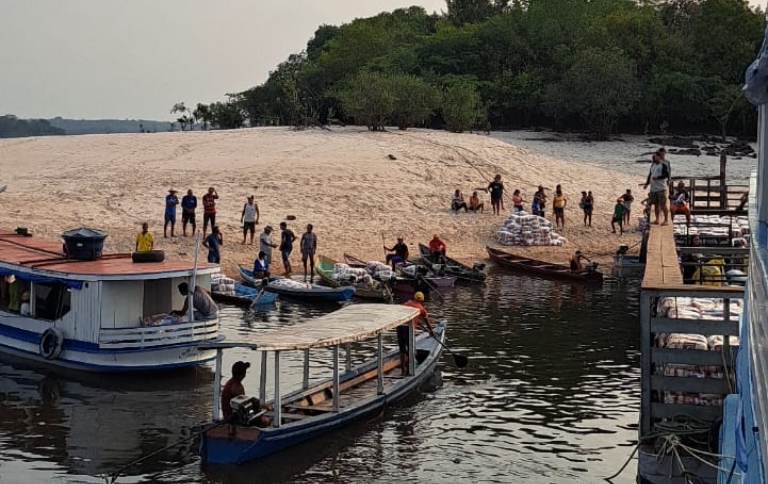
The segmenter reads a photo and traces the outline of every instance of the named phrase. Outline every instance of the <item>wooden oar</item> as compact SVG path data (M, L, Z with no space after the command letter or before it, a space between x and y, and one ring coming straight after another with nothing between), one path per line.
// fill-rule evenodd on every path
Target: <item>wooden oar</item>
M455 365L459 368L465 368L468 364L468 357L460 354L456 353L452 350L435 336L430 333L431 337L433 337L438 344L440 345L453 357ZM426 327L422 326L424 329L428 329Z

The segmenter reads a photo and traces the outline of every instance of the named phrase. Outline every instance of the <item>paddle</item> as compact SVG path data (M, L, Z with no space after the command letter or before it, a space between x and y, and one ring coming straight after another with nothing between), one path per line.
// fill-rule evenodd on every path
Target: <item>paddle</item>
M430 336L434 338L436 342L440 345L453 357L455 365L459 368L465 368L468 364L468 357L454 352L452 350L433 334L430 333ZM426 327L422 326L424 329L428 329Z

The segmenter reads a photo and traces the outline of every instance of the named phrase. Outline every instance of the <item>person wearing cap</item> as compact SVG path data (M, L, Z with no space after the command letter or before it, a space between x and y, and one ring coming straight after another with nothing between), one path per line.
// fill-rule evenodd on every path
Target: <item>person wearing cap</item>
M304 272L304 280L306 283L307 275L307 260L310 264L309 268L310 270L309 274L310 282L312 281L312 276L315 267L314 256L316 252L317 244L317 237L315 233L313 233L313 224L307 224L306 231L302 236L300 242L300 247Z
M203 216L203 238L205 236L209 222L212 229L216 224L216 201L219 197L214 187L209 187L207 193L202 198L203 207L204 211Z
M154 241L153 235L148 231L148 223L142 223L142 231L136 234L135 252L147 252L152 250Z
M411 322L396 327L398 343L400 354L401 371L403 376L409 376L408 366L409 344L410 340L409 335L409 325L411 325L414 331L419 327L422 319L425 321L425 328L433 337L434 334L428 314L422 303L424 302L424 293L416 291L411 300L405 302L404 305L418 309L420 314L414 318Z
M203 241L203 246L209 250L207 260L211 264L219 264L221 261L221 256L220 251L223 244L223 235L218 226L213 226L212 231Z
M247 370L251 367L249 362L238 361L233 364L231 372L232 376L225 384L221 391L221 408L225 422L232 418L233 412L231 404L232 399L239 396L246 395L245 389L243 383ZM261 423L263 426L270 424L270 419L262 415ZM260 405L260 408L266 410L273 410L272 406L268 405Z
M167 231L169 223L171 227L171 237L175 237L174 229L175 231L176 213L176 208L179 204L179 200L177 196L177 191L171 188L168 195L165 198L164 234L164 237L168 238Z
M187 224L191 224L193 237L195 235L196 229L195 211L198 203L197 198L193 193L194 190L188 189L187 194L181 200L182 214L183 236L187 237Z
M272 236L273 228L271 225L267 225L262 232L259 237L260 244L259 251L265 253L267 263L271 266L272 260L272 249L279 246L273 242Z
M279 225L281 229L279 251L280 249L282 261L285 271L284 275L287 277L292 273L292 269L289 258L293 248L293 244L296 239L296 237L292 230L287 228L287 223L283 221Z
M254 277L261 278L269 278L269 263L266 258L266 255L264 251L260 251L257 257L254 262L253 269Z
M584 256L580 250L577 250L571 258L570 261L570 270L575 273L582 273L586 270L583 265L581 261L583 260L587 260L587 262L592 262Z
M255 232L255 227L258 223L260 216L258 204L254 200L254 195L249 195L241 213L241 221L243 228L243 239L242 244L246 244L246 237L248 232L250 232L250 245L253 245L253 243Z
M447 247L445 243L441 240L438 234L433 234L433 239L429 241L429 247L430 257L434 263L441 263L444 259L446 252Z
M199 286L194 287L193 300L194 320L208 320L215 319L218 315L218 307L211 297L209 293ZM189 287L187 282L183 282L178 285L178 291L184 298L183 307L179 310L173 310L170 314L177 316L183 316L187 314L189 309L189 298L187 297L189 293Z
M391 264L394 270L397 263L405 263L409 258L409 251L408 246L404 242L404 238L401 236L397 236L397 243L391 248L383 247L385 251L395 252L386 255L386 262Z

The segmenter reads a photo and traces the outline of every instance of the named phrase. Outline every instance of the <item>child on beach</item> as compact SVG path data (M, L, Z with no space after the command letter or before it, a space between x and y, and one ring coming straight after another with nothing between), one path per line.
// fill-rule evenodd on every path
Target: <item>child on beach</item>
M618 223L620 231L620 235L623 234L623 223L624 207L622 198L618 198L615 205L613 217L611 223L612 229L612 233L616 233L615 224Z
M457 214L459 210L463 208L465 211L465 213L468 212L468 207L460 190L461 189L456 189L454 194L452 198L451 207L455 214Z
M471 196L469 200L469 207L475 214L479 211L484 214L484 203L480 202L477 191L474 191Z
M519 189L515 189L513 193L512 200L513 201L514 213L519 213L524 210L523 203L523 198Z

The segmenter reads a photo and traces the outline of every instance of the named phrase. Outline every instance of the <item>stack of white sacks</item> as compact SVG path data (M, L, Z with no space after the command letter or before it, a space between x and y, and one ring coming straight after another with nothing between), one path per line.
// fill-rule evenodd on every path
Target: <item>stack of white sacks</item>
M215 273L211 275L211 291L222 294L232 296L236 296L235 287L235 280L227 277L222 273Z
M679 214L674 217L673 221L674 235L679 236L689 235L687 236L699 235L701 239L722 240L732 238L734 246L749 246L750 232L748 218L744 216L732 217L728 216L706 215L695 215L691 217L691 226L687 228L685 216Z
M568 240L553 231L552 222L542 217L531 215L524 211L514 214L510 214L505 220L502 226L498 231L496 235L497 240L500 244L508 246L516 245L531 246L563 246Z
M371 261L366 263L366 268L355 268L343 263L338 263L334 264L333 274L332 278L339 280L344 280L354 276L356 280L364 280L366 276L370 276L376 279L382 280L391 278L393 274L391 267L388 266L377 261Z
M676 319L699 320L723 320L725 309L722 299L700 298L660 298L657 308L659 316ZM657 335L655 346L662 348L685 349L721 352L724 342L722 336L707 336L696 334L665 333ZM674 364L663 364L660 369L664 376L707 378L721 379L725 377L722 366ZM664 391L663 396L664 403L671 404L706 405L722 405L723 395L669 391ZM737 321L743 309L742 300L730 299L730 317L731 321ZM731 336L728 343L732 346L736 346L740 343L737 337Z

